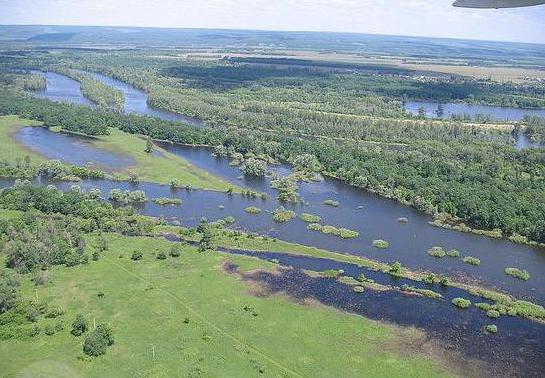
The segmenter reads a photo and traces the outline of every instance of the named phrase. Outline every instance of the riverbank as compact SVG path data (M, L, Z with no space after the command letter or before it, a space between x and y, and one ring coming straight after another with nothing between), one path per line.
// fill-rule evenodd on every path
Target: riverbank
M169 376L186 376L198 372L213 376L249 376L260 374L271 376L304 376L327 377L342 371L344 376L378 375L386 370L391 377L403 377L408 375L449 376L448 363L434 350L423 352L417 348L427 341L423 333L412 328L394 326L316 304L301 305L283 296L257 297L248 292L248 283L222 269L225 263L236 264L241 272L271 269L272 264L242 256L227 256L211 253L198 253L196 248L186 245L181 247L181 257L155 258L160 251L168 252L172 244L165 240L105 234L109 248L98 261L72 268L58 267L50 270L51 282L41 286L34 286L27 275L23 277L21 287L24 298L48 299L51 306L62 308L65 312L57 319L40 319L35 325L42 328L53 322L63 321L66 328L49 336L42 333L28 340L4 340L0 347L0 357L11 362L2 373L9 375L33 375L61 369L72 375L92 376L99 375L134 376L159 373ZM82 313L91 323L108 322L113 329L115 341L106 355L95 361L80 360L82 339L70 334L70 325L77 313ZM134 250L144 253L141 261L132 261L130 257ZM91 236L87 241L90 246L94 241Z
M155 145L150 153L145 152L146 148L146 140L140 136L126 133L114 128L109 128L109 135L91 138L86 137L89 141L88 145L99 150L111 152L113 157L117 155L130 162L131 167L112 167L111 174L118 179L125 180L136 177L138 180L162 184L170 184L174 181L181 185L210 190L225 191L231 189L236 192L240 192L243 188L223 180L191 164L181 157L171 153ZM0 121L0 142L4 147L0 152L0 159L12 162L30 156L32 163L42 162L48 159L47 152L40 153L40 146L29 147L17 137L17 133L23 128L29 126L41 126L40 122L28 120L15 116L1 116ZM70 162L71 157L68 151L66 156L63 160ZM60 128L51 128L50 131L61 132ZM92 160L91 155L87 159ZM74 148L79 148L76 144Z

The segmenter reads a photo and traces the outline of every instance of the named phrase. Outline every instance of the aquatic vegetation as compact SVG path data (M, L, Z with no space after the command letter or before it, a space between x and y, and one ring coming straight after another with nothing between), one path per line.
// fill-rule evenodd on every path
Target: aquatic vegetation
M491 309L487 311L486 315L490 318L499 318L500 316L500 312L496 310L492 309Z
M467 264L476 266L480 265L481 261L478 258L470 256L467 256L463 258L462 261Z
M228 216L224 218L223 219L226 224L231 224L235 223L236 219L232 216Z
M321 231L323 226L317 223L309 223L306 228L309 230L316 231Z
M308 223L318 223L321 221L321 217L319 216L307 213L303 213L300 215L300 219Z
M354 292L359 293L363 293L365 290L363 286L354 286L353 289Z
M338 207L340 204L339 202L331 199L328 199L322 202L325 203L323 204L334 207Z
M401 290L404 291L412 293L420 294L420 295L432 298L442 298L442 295L432 290L417 288L413 286L406 284L405 284L401 286Z
M180 205L182 204L182 200L178 198L172 198L162 197L158 197L151 200L156 204L161 205Z
M296 217L296 213L294 211L288 210L287 210L282 206L273 211L273 220L276 222L286 222Z
M112 189L109 194L109 199L113 201L121 204L142 203L147 201L147 198L144 192L140 190L131 191L125 190L125 191L118 189Z
M381 239L376 239L378 240L373 240L372 245L376 248L385 249L389 247L389 242Z
M256 207L250 206L245 208L245 212L249 214L257 214L261 213L261 209Z
M457 258L461 255L459 251L455 249L451 249L446 252L446 255L449 257Z
M486 325L485 330L490 333L497 333L498 331L498 329L496 325L492 324L488 325Z
M345 272L342 270L329 269L321 272L320 271L321 276L325 278L330 278L335 279L340 277Z
M446 254L442 247L438 246L434 246L428 250L428 255L438 258L442 258L446 256Z
M494 305L487 303L484 302L474 303L475 307L476 307L482 310L487 311L491 310L494 306Z
M452 300L452 303L456 306L460 308L464 309L468 308L471 304L471 301L466 299L457 297Z
M509 268L505 268L505 273L511 276L525 281L529 279L530 278L530 274L525 270L521 270L517 268L507 267Z

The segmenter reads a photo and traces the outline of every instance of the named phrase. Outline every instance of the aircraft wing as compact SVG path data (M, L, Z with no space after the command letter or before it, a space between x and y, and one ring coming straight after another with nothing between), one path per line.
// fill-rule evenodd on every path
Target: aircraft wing
M539 5L545 4L545 0L457 0L452 4L456 7L475 8L506 8L523 7Z

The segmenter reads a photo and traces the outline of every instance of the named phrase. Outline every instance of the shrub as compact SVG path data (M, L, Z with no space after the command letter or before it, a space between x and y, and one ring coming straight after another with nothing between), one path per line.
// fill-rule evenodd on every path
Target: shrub
M61 308L55 307L48 309L44 316L47 318L56 318L63 315L64 313L64 312Z
M357 293L363 293L365 289L364 288L363 286L354 286L353 291Z
M156 259L163 260L165 260L167 257L164 251L159 251L156 255Z
M134 251L131 256L131 260L136 261L141 260L143 257L143 253L140 251Z
M103 324L99 324L87 337L84 342L83 349L84 353L90 356L96 357L105 354L107 347L113 345L114 341L112 330L107 325Z
M79 336L88 331L88 325L86 320L82 314L78 314L72 324L72 328L71 333L75 336Z
M180 205L182 204L182 200L177 198L157 197L159 198L155 198L152 200L155 204L164 206L165 205Z
M428 255L438 258L442 258L446 256L446 254L442 247L436 246L434 246L428 250Z
M422 289L418 288L405 284L401 287L402 292L403 291L410 292L419 294L427 297L434 298L440 298L443 296L442 295L434 291L426 289Z
M41 270L36 272L32 278L32 280L36 286L43 285L44 285L51 282L49 271L45 270Z
M307 230L316 231L321 231L323 226L317 223L311 223L306 226Z
M460 253L459 251L455 249L452 249L446 252L446 254L447 256L455 258L460 257Z
M378 240L373 240L372 245L376 248L385 249L389 247L389 242L385 241L386 240L376 239Z
M507 267L509 268L505 268L505 273L511 276L525 281L529 279L530 278L530 274L525 270L521 270L517 268Z
M449 286L449 281L448 277L444 276L443 275L440 279L440 284L445 287Z
M181 254L181 246L178 244L173 244L170 250L170 256L173 257L179 257Z
M342 270L329 269L322 272L321 271L321 275L325 278L337 278L343 274L345 272Z
M486 325L485 330L490 333L497 333L498 331L498 329L496 325L492 324L490 325Z
M389 272L394 275L396 275L400 274L402 270L402 266L400 262L399 261L395 261L390 267Z
M267 165L265 161L260 160L252 158L248 158L243 164L240 168L244 173L245 175L249 175L253 176L262 177L265 175L267 169Z
M454 298L452 301L453 304L458 307L464 309L468 308L471 304L470 300L464 299L465 298L461 298L457 297L459 298Z
M235 223L236 219L232 216L228 216L223 219L226 224L231 224Z
M251 214L257 214L261 213L261 209L256 207L250 206L252 207L249 207L245 208L245 212Z
M328 199L323 202L326 205L334 207L338 207L340 204L339 202L331 199Z
M48 325L44 327L44 333L49 336L54 334L55 332L54 328L52 326Z
M300 219L308 223L318 223L321 221L321 217L319 216L307 213L304 213L300 215Z
M490 310L488 310L486 314L488 318L499 318L500 316L500 312L496 310L492 309Z
M471 256L467 256L462 259L462 260L464 263L476 266L480 265L480 259Z
M283 207L280 207L273 212L273 220L276 222L285 222L290 220L296 217L296 213L293 211L284 209Z
M431 284L435 284L437 282L437 278L435 274L430 272L424 277L423 281L426 283Z

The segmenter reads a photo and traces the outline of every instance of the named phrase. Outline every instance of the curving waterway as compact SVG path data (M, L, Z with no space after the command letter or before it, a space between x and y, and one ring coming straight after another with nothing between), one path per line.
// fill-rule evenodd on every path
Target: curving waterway
M284 240L389 262L397 261L414 269L425 269L492 287L541 304L545 303L545 250L485 237L437 228L429 225L430 217L407 206L375 195L333 179L301 184L300 193L306 203L289 206L299 214L305 212L322 216L323 223L358 231L360 236L347 240L307 230L306 223L297 218L287 223L275 223L270 213L280 205L275 198L276 192L270 188L270 178L245 178L237 167L230 167L227 160L213 157L210 149L160 143L161 147L230 182L269 194L268 200L248 198L238 195L229 196L224 193L197 190L189 191L151 183L133 183L103 180L84 180L77 184L86 189L100 187L105 198L112 188L144 190L149 198L174 197L182 199L182 206L159 206L150 201L137 208L143 214L157 216L189 226L196 225L203 215L212 221L230 215L237 219L234 227L277 237ZM363 295L355 294L346 286L321 279L306 279L298 272L286 272L281 276L262 275L254 278L269 285L272 292L283 291L296 297L308 296L330 305L370 317L424 328L439 338L446 337L464 353L491 362L506 361L516 375L535 376L544 369L545 329L543 325L523 319L507 317L489 319L474 307L467 311L459 310L449 303L453 296L465 296L474 302L483 300L459 292L454 288L445 289L436 285L431 288L442 293L445 298L441 300L414 297L395 292L379 293L370 291ZM78 151L84 142L86 161L113 170L128 165L125 157L114 154L106 156L86 138L50 132L45 128L23 128L17 136L21 142L45 156L76 164L82 164ZM126 100L124 111L173 120L145 103L146 94L117 80L96 74L96 78L124 92ZM259 253L257 257L276 258L281 264L303 269L323 270L341 268L354 277L362 268L329 260ZM57 101L83 97L78 85L67 84L68 77L56 82L58 75L48 75L48 88L39 95ZM481 258L481 266L474 267L452 258L436 259L427 255L427 250L434 245L458 249L462 254ZM530 281L520 281L504 274L504 268L513 266L528 270L531 275ZM365 271L365 275L385 284L402 285L402 281L377 272ZM485 324L498 324L501 332L493 337L481 331ZM372 248L373 239L385 239L391 243L387 250ZM291 168L285 165L272 165L269 171L287 175ZM243 210L249 206L258 206L264 211L259 215L249 215ZM335 208L322 204L326 198L340 201L340 206ZM55 183L60 189L68 190L74 183ZM12 180L1 180L0 186L12 185ZM409 223L397 222L399 217L408 217ZM48 92L51 81L54 90L50 98ZM305 285L292 285L299 278ZM66 99L58 93L66 93Z

